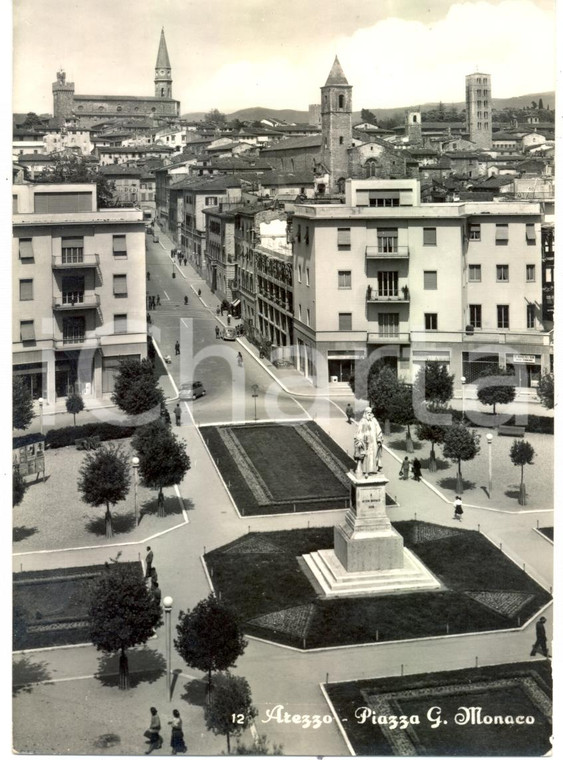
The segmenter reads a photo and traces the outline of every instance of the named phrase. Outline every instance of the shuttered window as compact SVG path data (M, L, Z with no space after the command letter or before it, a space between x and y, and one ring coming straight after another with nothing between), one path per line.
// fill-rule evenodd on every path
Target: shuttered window
M127 296L127 275L123 274L121 275L113 275L113 290L114 296Z
M348 331L352 330L352 313L339 313L338 318L339 316L339 331Z
M114 314L114 333L118 334L121 333L127 333L127 314Z
M424 273L424 290L437 290L437 271L433 270L425 270Z
M351 289L351 271L338 271L338 289Z
M397 252L398 248L398 228L378 228L377 232L378 248L378 252L383 253L390 253Z
M503 243L508 242L509 237L508 236L508 224L496 224L496 235L495 239L497 243Z
M535 225L533 224L526 224L526 239L528 243L535 243L536 241L536 236Z
M79 263L83 261L83 251L84 241L82 237L78 237L74 238L62 238L61 244L62 254L62 263Z
M35 341L34 320L27 320L25 321L20 321L20 334L21 342L31 341Z
M33 279L21 279L19 282L20 297L20 301L24 301L33 300Z
M19 238L19 256L20 260L25 261L25 260L32 261L34 258L32 242L32 239Z
M34 198L34 213L64 213L69 212L73 213L82 212L87 212L92 210L92 193L35 193Z
M349 249L351 245L351 228L338 228L337 233L337 244L339 249Z
M126 235L113 235L113 255L116 257L127 257Z
M423 245L428 246L435 246L437 243L436 228L423 228Z

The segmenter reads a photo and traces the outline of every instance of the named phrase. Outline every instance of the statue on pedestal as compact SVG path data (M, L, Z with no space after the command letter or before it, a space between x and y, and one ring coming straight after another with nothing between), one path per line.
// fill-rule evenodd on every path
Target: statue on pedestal
M367 407L359 424L357 432L354 438L354 448L355 446L354 458L359 462L356 471L358 477L362 472L366 478L370 473L376 473L381 471L382 467L381 463L383 446L383 434L380 426L372 411L371 407ZM363 455L361 457L357 455L361 450Z

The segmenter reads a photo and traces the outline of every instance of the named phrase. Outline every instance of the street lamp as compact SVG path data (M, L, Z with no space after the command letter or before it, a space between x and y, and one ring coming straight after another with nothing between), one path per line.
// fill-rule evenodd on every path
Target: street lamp
M171 614L173 602L173 599L170 595L163 598L163 604L165 615L166 641L167 643L166 649L167 653L167 690L169 702L171 699Z
M140 461L137 456L133 456L131 460L131 464L133 468L134 472L134 499L135 521L135 525L138 526L138 514L137 493L138 469Z
M41 396L38 400L38 402L40 410L40 431L42 437L43 435L43 408L44 400Z
M492 446L493 436L490 432L486 436L488 447L488 462L489 466L488 477L488 488L489 498L491 498L492 490Z
M252 396L254 400L254 419L256 422L257 418L257 405L258 391L259 387L257 384L253 384L252 387L252 392L253 390Z
M466 382L466 378L467 377L463 376L459 379L461 379L462 387L461 391L462 395L462 424L465 420L464 405L464 387Z

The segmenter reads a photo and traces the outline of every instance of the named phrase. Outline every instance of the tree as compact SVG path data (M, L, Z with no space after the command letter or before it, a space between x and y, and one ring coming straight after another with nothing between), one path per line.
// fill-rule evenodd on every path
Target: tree
M456 485L456 493L463 494L463 482L461 470L461 461L467 461L473 459L480 450L479 440L478 436L464 425L460 423L456 423L446 429L444 436L443 447L443 455L447 458L457 462L458 466Z
M54 159L54 163L41 174L41 181L47 183L96 183L97 200L98 208L114 205L115 201L114 190L114 184L108 181L106 177L85 160L83 156L72 154L61 154Z
M132 416L144 413L159 408L164 399L163 391L158 387L158 379L151 363L148 359L141 360L128 358L121 361L119 367L119 373L115 379L114 390L111 397L112 401L125 413Z
M493 405L493 414L496 414L496 404L508 404L514 400L516 393L514 376L513 372L499 368L493 368L492 367L483 371L477 381L477 398L483 405ZM491 377L499 378L498 382L491 382Z
M123 500L129 491L130 483L130 464L127 456L120 446L108 444L87 453L79 470L78 490L82 493L82 500L96 507L105 504L106 508L105 521L106 537L110 539L113 535L112 517L110 507L119 501Z
M446 426L437 424L431 424L418 422L416 426L416 434L419 440L426 440L431 442L431 449L428 470L434 473L437 469L434 445L443 443L446 430ZM434 414L447 411L439 408L428 407L428 411Z
M537 395L539 398L542 405L548 409L554 409L554 373L544 373L539 380L537 390Z
M19 505L23 499L26 488L26 484L18 466L13 466L12 471L13 475L12 484L12 497L13 507Z
M361 114L360 118L362 123L366 122L377 126L377 118L374 113L370 110L366 109L361 109Z
M13 429L25 430L30 424L34 416L32 397L23 380L20 376L13 377L12 394L12 409Z
M207 598L199 602L191 612L180 612L177 628L178 638L173 641L176 649L187 665L206 672L208 676L208 690L210 690L212 672L226 669L233 666L237 658L242 655L247 644L240 629L237 617L228 607L221 602L211 593Z
M126 651L130 647L145 643L154 633L155 628L162 624L162 613L160 605L148 588L142 575L118 563L113 563L102 575L92 588L88 612L91 640L98 650L108 653L120 652L119 665L119 689L129 689L128 661Z
M206 125L220 128L226 125L227 119L225 115L216 108L211 110L204 116L204 122Z
M527 464L532 465L535 451L532 445L526 441L514 441L509 452L510 457L513 464L521 467L521 479L519 491L519 505L526 505L526 490L524 482L524 466Z
M73 414L74 421L74 425L76 428L76 414L78 414L84 410L84 402L81 395L78 393L73 393L66 398L66 409L69 414Z
M399 381L387 407L387 413L390 420L395 423L401 425L406 426L406 451L410 453L414 451L410 430L410 425L415 424L417 420L413 405L413 391L412 387Z
M453 393L454 375L449 374L448 370L446 365L435 362L427 362L419 369L414 382L414 395L418 402L424 400L433 404L446 404L453 398Z
M257 715L258 711L252 703L250 687L247 680L243 677L238 677L228 673L220 673L216 678L212 694L204 709L204 715L207 728L215 734L227 736L227 753L230 754L230 736L239 736L249 725Z
M536 101L532 101L531 104L531 106L533 110L537 109L537 103Z
M541 98L539 98L538 107L539 110L543 110L544 108L543 99Z
M138 429L132 440L132 445L139 457L139 471L143 485L152 489L158 489L158 515L164 518L164 499L162 489L179 484L190 467L190 459L186 452L186 443L178 439L171 431L164 421L160 420Z
M21 127L35 129L40 130L45 128L45 122L34 112L28 112L24 121L22 122Z
M350 385L357 398L367 398L376 418L384 421L384 433L388 436L390 432L389 419L389 409L392 398L398 387L398 381L395 371L382 359L372 362L368 359L356 363L354 376L350 378Z

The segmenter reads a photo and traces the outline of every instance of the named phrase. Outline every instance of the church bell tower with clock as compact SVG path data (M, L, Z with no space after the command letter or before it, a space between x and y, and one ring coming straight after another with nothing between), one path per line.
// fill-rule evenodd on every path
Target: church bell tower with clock
M164 32L164 28L162 28L155 70L155 97L165 99L172 99L172 82L171 67L166 44Z

